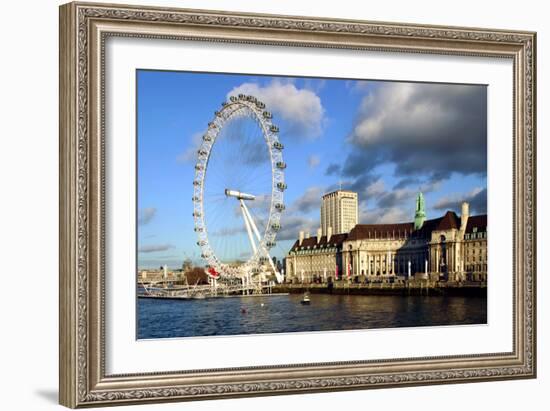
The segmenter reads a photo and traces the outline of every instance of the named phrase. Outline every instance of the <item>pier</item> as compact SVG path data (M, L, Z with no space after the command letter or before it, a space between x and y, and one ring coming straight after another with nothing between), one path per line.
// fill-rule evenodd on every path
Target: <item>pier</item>
M139 287L138 298L156 298L160 299L164 298L175 299L200 299L221 297L236 296L268 295L273 293L274 282L254 283L239 282L237 283L219 283L213 280L210 284L202 285L195 285L173 286L172 282L166 281L159 281L161 282L149 283L140 282Z

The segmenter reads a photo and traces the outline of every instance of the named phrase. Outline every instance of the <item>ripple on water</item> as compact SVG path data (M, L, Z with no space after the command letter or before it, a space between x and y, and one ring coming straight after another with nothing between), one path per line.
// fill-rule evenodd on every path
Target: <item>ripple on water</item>
M299 332L425 326L477 324L487 324L487 302L486 297L435 296L362 296L313 294L311 305L300 305L301 295L288 295L257 297L244 297L220 298L201 300L177 300L137 299L138 339L203 336Z

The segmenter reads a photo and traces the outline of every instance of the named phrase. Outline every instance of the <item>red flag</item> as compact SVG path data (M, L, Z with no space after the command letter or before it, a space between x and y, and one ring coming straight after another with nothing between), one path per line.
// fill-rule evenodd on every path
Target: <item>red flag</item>
M338 267L336 264L335 273L335 279L338 280Z
M351 263L348 263L347 270L347 277L349 280L350 276L351 268Z

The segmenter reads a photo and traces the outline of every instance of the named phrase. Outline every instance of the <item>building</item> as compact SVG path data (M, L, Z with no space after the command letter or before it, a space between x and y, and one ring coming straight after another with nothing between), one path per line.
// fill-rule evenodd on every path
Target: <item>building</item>
M480 216L473 216L468 219L464 242L464 270L472 281L486 281L487 271L487 215L482 215Z
M326 282L341 277L342 257L342 249L343 243L347 236L346 234L338 234L332 235L329 229L329 235L322 236L319 229L317 237L312 237L304 238L303 232L300 233L300 237L293 246L285 260L286 270L286 280L292 282L313 282L317 281Z
M305 238L303 232L290 250L286 260L288 280L304 282L322 280L338 280L345 279L356 282L387 281L404 280L415 278L454 282L473 281L486 281L487 273L487 215L469 216L469 203L463 203L460 218L454 211L448 211L441 217L426 221L425 204L421 192L416 199L415 217L413 222L391 224L357 224L347 233L325 236L319 229L317 237Z
M333 234L349 233L358 222L358 195L354 192L346 190L338 190L324 195L323 194L321 206L321 225L322 235L327 236L330 227Z

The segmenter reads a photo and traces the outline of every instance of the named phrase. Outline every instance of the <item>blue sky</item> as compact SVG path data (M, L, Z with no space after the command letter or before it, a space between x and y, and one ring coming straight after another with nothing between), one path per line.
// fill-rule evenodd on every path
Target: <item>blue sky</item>
M273 254L280 258L285 255L300 230L310 231L314 236L319 224L320 195L340 186L358 191L360 204L360 223L404 222L413 220L416 193L422 189L426 199L428 219L438 217L448 209L458 211L460 201L469 200L473 213L486 213L486 86L384 82L341 79L320 79L137 70L138 178L138 267L155 267L164 264L177 268L187 256L197 264L202 263L193 228L191 196L196 152L202 133L220 105L229 95L239 93L252 94L262 100L273 114L273 123L278 125L286 164L285 177L288 187L285 196L286 210L282 218L282 228ZM214 234L220 233L217 246L227 259L243 259L249 249L241 218L233 203L211 204L211 210L221 215L208 230ZM261 193L263 181L259 170L266 165L244 162L246 148L232 153L229 143L224 147L220 139L218 155L226 161L212 166L211 174L229 178L243 170L243 175L258 175L250 189ZM254 126L244 130L255 139ZM220 165L233 158L228 169Z

